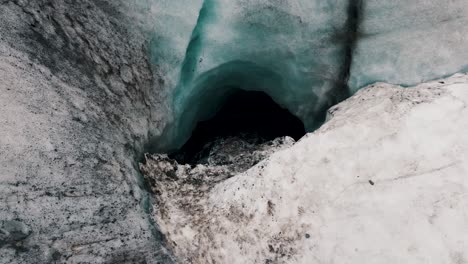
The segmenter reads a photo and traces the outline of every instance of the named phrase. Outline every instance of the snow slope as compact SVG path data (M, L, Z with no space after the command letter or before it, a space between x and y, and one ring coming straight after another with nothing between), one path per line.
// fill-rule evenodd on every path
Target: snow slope
M468 75L458 74L447 79L423 84L407 89L387 84L379 83L365 88L349 99L329 110L329 121L315 132L307 135L292 147L278 152L246 172L201 190L179 192L178 203L170 203L175 200L162 188L160 195L165 211L154 210L155 217L181 263L453 263L468 263L468 107ZM179 186L180 190L190 189L187 184Z

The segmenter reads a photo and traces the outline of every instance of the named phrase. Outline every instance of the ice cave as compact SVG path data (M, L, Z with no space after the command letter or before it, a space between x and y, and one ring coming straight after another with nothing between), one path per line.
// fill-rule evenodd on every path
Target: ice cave
M214 142L217 138L238 137L254 144L261 144L278 138L288 136L298 141L306 132L302 121L287 110L281 107L277 104L264 92L252 91L246 91L239 89L231 89L223 88L226 90L226 99L220 102L222 106L214 110L215 115L209 119L198 122L190 138L179 151L177 151L171 155L180 163L198 164L209 153L202 153L205 146L205 152L209 152L209 147L205 145Z
M0 264L81 263L85 264L248 263L285 264L361 263L468 264L468 5L468 0L32 0L0 0Z
M149 1L139 4L150 8L148 12L155 17L150 49L152 62L158 70L169 93L169 106L172 110L172 120L155 143L155 151L169 152L180 148L189 138L197 123L215 114L220 105L234 87L249 91L262 91L304 123L307 132L311 132L323 122L326 109L348 97L364 86L380 81L407 86L442 77L467 69L468 51L465 47L468 40L466 5L465 1L394 1L390 2L337 0L331 1L245 1L241 0L167 1L161 0L156 3Z

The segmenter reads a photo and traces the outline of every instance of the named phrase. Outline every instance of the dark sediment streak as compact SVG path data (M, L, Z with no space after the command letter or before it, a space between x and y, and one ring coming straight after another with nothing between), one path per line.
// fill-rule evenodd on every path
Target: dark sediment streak
M349 0L347 12L348 17L344 27L341 32L337 32L336 36L336 40L342 42L344 46L344 57L340 72L335 81L335 86L326 95L327 100L320 108L316 122L316 128L320 127L326 119L326 113L329 108L343 101L351 96L351 92L348 86L348 82L351 72L353 56L360 34L359 29L363 14L364 4L364 0Z

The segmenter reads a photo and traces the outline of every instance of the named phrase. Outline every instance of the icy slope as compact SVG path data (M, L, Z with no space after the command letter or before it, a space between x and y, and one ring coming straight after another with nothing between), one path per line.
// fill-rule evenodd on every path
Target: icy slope
M161 103L161 89L153 75L146 54L146 35L138 31L122 5L128 0L95 0L63 1L36 0L32 1L0 1L0 264L101 263L170 263L155 226L150 220L147 209L151 202L141 180L136 161L142 155L147 142L156 135L164 123L166 110Z
M408 89L381 83L365 88L349 99L329 110L329 121L314 133L309 134L293 146L277 153L248 171L211 186L210 181L194 183L190 179L170 181L170 186L185 191L173 192L161 185L152 185L162 204L154 208L155 218L181 262L204 263L455 263L465 263L468 259L468 133L468 75L459 74L445 80L427 83ZM148 173L147 178L157 182L161 175Z

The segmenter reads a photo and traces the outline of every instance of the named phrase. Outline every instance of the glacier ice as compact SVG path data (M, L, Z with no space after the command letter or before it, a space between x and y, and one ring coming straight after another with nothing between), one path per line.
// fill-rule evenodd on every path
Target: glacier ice
M366 0L363 5L362 18L359 30L362 36L357 42L353 55L352 69L350 75L349 86L355 91L369 84L380 81L407 86L411 86L422 82L447 76L457 72L468 71L468 0L449 0L416 1L398 0L387 1L375 0Z
M236 89L263 91L268 94L279 104L301 119L309 131L316 127L325 109L370 83L381 81L404 85L410 85L468 69L468 3L464 0L405 1L363 0L300 0L294 1L262 0L135 0L134 5L146 10L145 16L151 17L151 61L169 95L173 119L156 144L159 150L177 149L186 141L198 121L207 119L214 114L228 96Z

